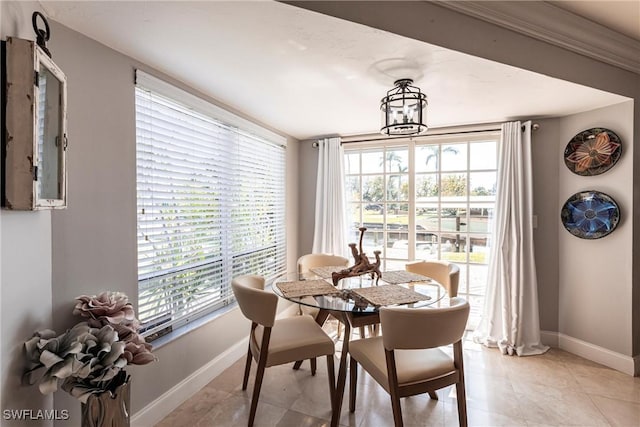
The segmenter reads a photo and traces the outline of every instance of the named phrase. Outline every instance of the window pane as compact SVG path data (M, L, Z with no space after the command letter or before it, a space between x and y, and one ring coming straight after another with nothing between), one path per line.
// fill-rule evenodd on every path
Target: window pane
M350 227L357 230L361 223L361 204L349 203L349 208L347 224L350 224Z
M441 246L441 259L457 263L468 263L467 252L467 236L463 234L444 234L442 237L443 244Z
M384 168L383 152L379 151L368 151L362 153L362 173L382 173Z
M405 149L386 150L385 160L386 158L386 167L385 172L387 173L408 172L408 151Z
M385 258L408 259L408 232L404 231L405 232L400 231L394 232L389 231L387 238L387 249L386 253Z
M470 172L470 187L469 191L471 201L491 201L495 200L496 189L497 185L497 172Z
M416 146L415 153L415 168L416 172L434 172L438 170L439 166L440 146L435 144L433 145L422 145Z
M451 144L449 145L442 145L442 150L441 171L463 171L467 170L467 148L466 144Z
M467 228L467 224L466 205L458 204L448 204L442 205L441 212L440 221L441 230L455 232L466 232Z
M467 190L467 179L466 174L442 174L441 181L441 194L443 199L463 201L466 200Z
M431 231L437 231L440 229L439 218L439 210L437 205L431 205L421 204L416 207L416 228L419 234L422 230Z
M484 204L486 205L471 205L470 211L469 222L469 231L477 233L488 233L491 219L493 217L494 213L493 205Z
M384 186L384 178L381 174L377 176L362 176L362 200L365 201L373 201L371 202L383 201L385 193Z
M389 175L387 178L387 200L394 201L407 201L409 198L409 190L408 175Z
M360 156L359 152L354 154L345 154L345 174L349 175L350 174L360 174Z
M488 264L489 256L489 240L487 235L477 234L469 234L470 248L469 247L470 254L470 262L478 264Z
M497 169L496 141L487 141L485 142L472 142L469 144L470 156L470 170L487 169Z
M436 174L421 174L416 176L415 182L416 196L417 201L436 201L439 194L438 175Z
M348 201L359 201L361 196L360 191L360 176L346 176L345 180L347 188L346 189L346 197Z

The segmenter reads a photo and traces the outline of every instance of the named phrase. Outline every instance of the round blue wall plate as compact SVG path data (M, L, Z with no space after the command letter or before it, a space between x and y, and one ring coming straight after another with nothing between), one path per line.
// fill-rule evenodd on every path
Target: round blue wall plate
M571 196L564 204L561 211L561 219L564 226L570 233L580 238L587 239L596 239L601 238L611 233L617 227L620 217L620 211L616 202L608 195L604 193L596 191L582 191Z
M611 130L604 128L592 128L583 131L575 135L567 145L564 151L564 159L567 167L576 174L584 176L590 176L602 174L614 166L621 156L622 148L622 144L620 138Z

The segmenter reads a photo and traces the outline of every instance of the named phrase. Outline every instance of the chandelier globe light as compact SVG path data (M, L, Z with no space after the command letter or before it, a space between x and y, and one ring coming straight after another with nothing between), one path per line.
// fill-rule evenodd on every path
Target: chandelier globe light
M381 101L381 127L380 132L388 136L401 136L416 135L425 133L428 128L426 122L427 104L427 97L419 88L413 85L413 80L408 78L399 79L394 82L394 88L388 91L386 96Z

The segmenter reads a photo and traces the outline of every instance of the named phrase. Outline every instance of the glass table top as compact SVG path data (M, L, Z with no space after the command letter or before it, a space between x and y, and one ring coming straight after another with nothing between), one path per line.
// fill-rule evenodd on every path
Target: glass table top
M274 293L280 297L295 303L310 307L335 311L358 313L375 313L380 309L351 291L361 288L376 286L375 281L371 279L369 275L341 279L338 284L339 293L327 295L288 297L277 287L278 283L321 279L323 278L312 272L301 274L295 273L290 273L282 276L274 281L272 288ZM430 306L441 302L447 295L445 289L434 280L430 279L428 281L407 283L398 285L412 290L427 297L430 299L413 303L398 305L413 308ZM384 280L379 279L378 286L388 285ZM331 283L331 279L325 279L327 283Z

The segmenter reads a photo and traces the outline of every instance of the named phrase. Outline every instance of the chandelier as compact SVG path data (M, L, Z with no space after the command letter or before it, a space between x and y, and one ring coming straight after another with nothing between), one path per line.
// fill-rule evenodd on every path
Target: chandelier
M381 101L381 113L382 125L380 133L390 136L401 136L421 134L427 131L426 118L427 96L417 87L412 85L413 79L399 79L394 82L395 88L388 91L386 96Z

